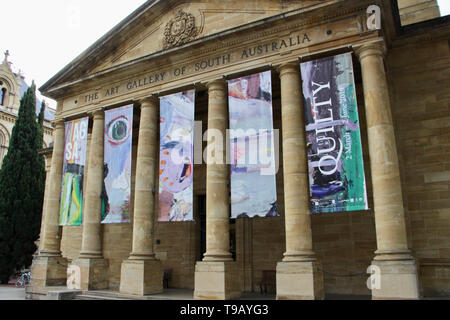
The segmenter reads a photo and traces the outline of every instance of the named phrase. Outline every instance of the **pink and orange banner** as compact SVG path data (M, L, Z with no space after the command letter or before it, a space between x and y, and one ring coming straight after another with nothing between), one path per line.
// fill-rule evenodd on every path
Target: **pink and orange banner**
M63 176L60 206L60 215L59 224L62 226L78 226L82 224L83 206L83 183L86 158L86 149L89 117L71 121L65 123L65 144L63 166Z

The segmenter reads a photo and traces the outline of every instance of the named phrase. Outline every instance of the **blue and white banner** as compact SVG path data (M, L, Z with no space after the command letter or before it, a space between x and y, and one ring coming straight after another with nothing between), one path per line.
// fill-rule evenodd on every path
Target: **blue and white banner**
M104 182L101 196L102 200L102 224L125 223L130 222L130 206L131 184L132 137L133 115L133 105L127 105L127 106L105 111L105 128L104 151Z
M270 217L278 215L276 184L274 136L273 124L271 72L269 71L228 81L229 95L230 137L231 169L231 211L232 218L251 217Z
M194 129L195 89L166 96L160 98L160 160L159 183L159 217L158 221L162 222L189 221L193 221L193 151Z

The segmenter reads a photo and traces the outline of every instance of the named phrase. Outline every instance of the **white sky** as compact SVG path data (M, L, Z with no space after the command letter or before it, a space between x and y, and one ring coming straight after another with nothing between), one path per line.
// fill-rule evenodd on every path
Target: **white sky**
M6 50L10 51L9 61L13 63L13 71L22 70L28 84L35 80L37 87L41 86L76 57L133 11L143 4L146 0L127 0L121 1L103 0L7 0L2 2L2 12L1 25L4 27L0 37L0 58L3 62L3 54ZM438 0L442 15L450 14L450 0ZM44 98L52 108L56 108L56 103L48 98Z
M21 69L29 86L34 79L38 88L42 85L81 53L146 1L142 0L126 0L122 1L104 0L7 0L2 2L1 10L2 14L0 22L3 28L0 38L0 62L3 61L5 51L9 49L10 55L8 60L13 63L13 71ZM42 98L37 91L41 99L45 99L51 107L56 108L56 102L47 98Z
M441 16L445 16L450 14L450 0L437 0L438 4L440 8Z

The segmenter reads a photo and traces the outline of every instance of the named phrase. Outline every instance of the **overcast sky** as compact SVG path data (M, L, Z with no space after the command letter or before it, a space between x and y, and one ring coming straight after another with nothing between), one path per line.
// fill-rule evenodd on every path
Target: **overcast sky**
M2 2L2 15L1 22L3 29L0 38L0 58L2 62L6 49L10 52L9 61L13 63L13 71L22 70L28 85L34 80L39 88L42 85L92 44L146 1L142 0L127 0L123 1L101 0L6 0ZM56 103L50 99L44 98L52 107L56 107Z
M13 63L13 71L22 70L28 85L34 80L39 88L60 70L133 11L147 1L143 0L126 0L120 1L104 0L4 0L1 7L2 15L1 21L3 28L0 38L0 58L3 62L3 53L8 49L10 53L9 61ZM439 0L442 15L450 14L450 0ZM57 105L54 101L45 98L53 108Z

